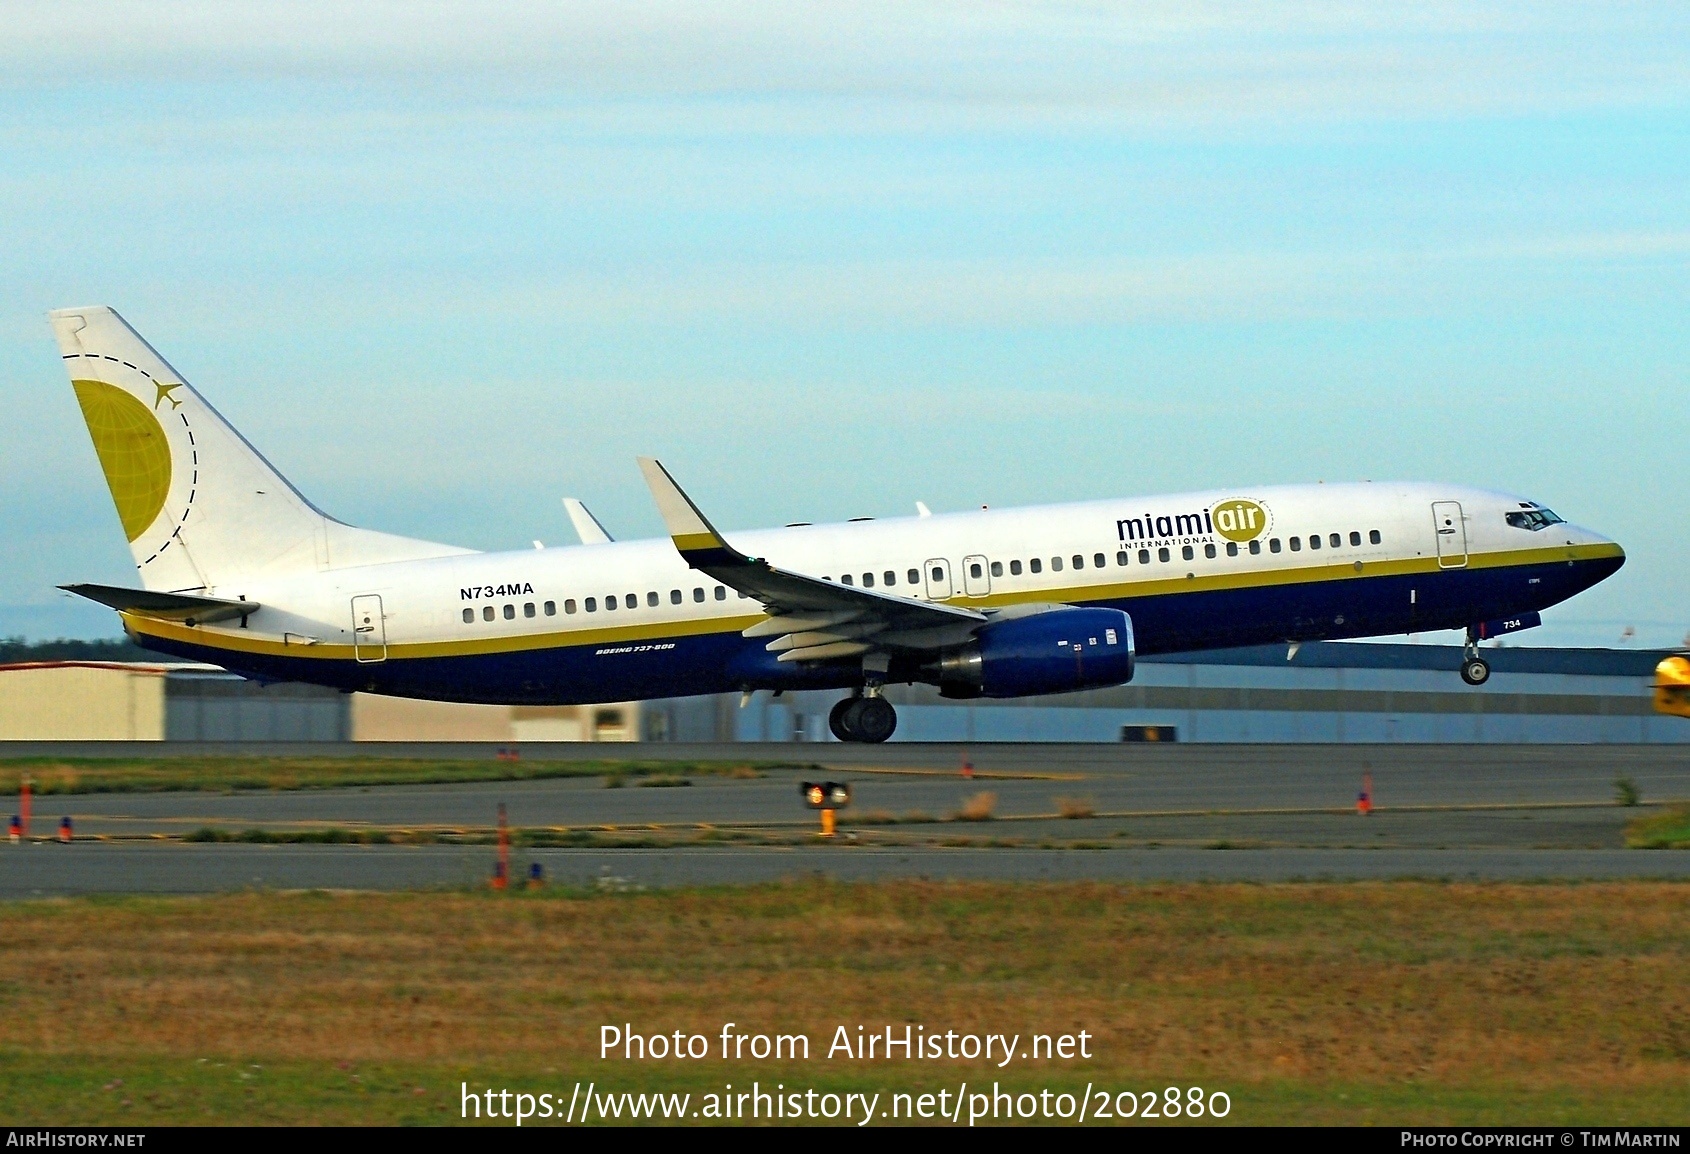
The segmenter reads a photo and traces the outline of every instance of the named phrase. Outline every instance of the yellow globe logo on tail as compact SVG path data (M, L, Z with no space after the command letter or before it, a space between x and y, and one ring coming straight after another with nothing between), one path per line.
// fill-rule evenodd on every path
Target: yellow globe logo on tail
M75 379L72 383L128 541L134 542L156 519L169 493L172 474L171 451L162 427L145 405L123 389L103 382Z
M1234 499L1216 503L1211 512L1212 521L1216 531L1224 538L1230 541L1241 543L1254 539L1267 531L1271 520L1268 510L1259 503L1244 499Z

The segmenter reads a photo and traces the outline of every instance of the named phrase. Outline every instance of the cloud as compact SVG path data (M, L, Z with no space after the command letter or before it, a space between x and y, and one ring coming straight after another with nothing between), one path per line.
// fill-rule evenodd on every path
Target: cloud
M1683 100L1690 87L1690 10L1676 3L1361 4L1332 1L1271 6L1192 0L1108 4L905 2L792 4L763 0L711 3L392 2L177 3L162 7L150 0L59 0L9 4L0 68L13 85L53 80L171 82L258 76L396 83L420 103L467 86L494 95L575 99L710 99L731 102L737 115L773 100L853 105L878 104L887 122L1053 123L1106 121L1136 123L1497 113Z

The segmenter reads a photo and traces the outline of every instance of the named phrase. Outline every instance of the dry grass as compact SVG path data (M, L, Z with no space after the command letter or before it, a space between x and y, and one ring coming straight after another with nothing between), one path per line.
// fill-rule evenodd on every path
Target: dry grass
M1192 1079L1233 1092L1239 1121L1359 1118L1365 1100L1399 1103L1389 1117L1527 1120L1520 1101L1645 1102L1672 1115L1630 1121L1690 1122L1683 1086L1690 1083L1690 885L1675 883L1560 885L1015 885L908 882L876 885L814 883L642 894L275 894L8 903L0 947L0 1114L24 1123L86 1081L86 1102L117 1107L95 1091L117 1071L190 1070L197 1060L293 1069L311 1086L363 1065L442 1087L464 1076L600 1076L632 1087L656 1079L802 1078L810 1084L864 1076L888 1085L973 1075L1134 1085ZM977 1061L843 1071L838 1063L689 1071L598 1062L595 1046L601 1024L629 1022L642 1031L717 1033L728 1019L763 1032L805 1031L822 1050L835 1024L919 1022L965 1032L1092 1032L1097 1058L1062 1071L1032 1063L999 1073ZM409 1088L386 1114L300 1114L298 1105L292 1117L403 1117ZM1454 1096L1472 1107L1433 1109Z
M1096 813L1094 800L1086 797L1060 796L1054 799L1061 817L1068 819L1081 819L1093 817Z
M305 789L359 786L547 779L606 775L607 784L621 784L625 777L723 775L733 779L754 778L773 768L818 768L773 763L715 762L645 762L634 760L564 761L477 759L449 760L366 757L334 758L286 758L237 756L144 759L11 759L0 761L0 795L15 794L26 773L38 794L259 789Z
M955 816L954 821L977 822L993 820L997 797L996 793L991 791L982 791L971 796L964 801Z

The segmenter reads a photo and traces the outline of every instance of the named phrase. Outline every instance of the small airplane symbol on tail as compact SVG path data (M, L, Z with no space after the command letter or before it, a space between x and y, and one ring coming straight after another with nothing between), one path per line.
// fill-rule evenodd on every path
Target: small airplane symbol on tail
M171 384L162 384L155 382L157 393L155 400L154 409L156 410L161 402L168 399L174 409L180 408L182 402L170 394L175 390L183 386L179 383Z

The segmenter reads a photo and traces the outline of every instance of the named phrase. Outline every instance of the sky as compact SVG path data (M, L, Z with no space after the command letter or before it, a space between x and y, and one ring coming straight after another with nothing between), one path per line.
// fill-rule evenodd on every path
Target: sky
M1323 480L1440 480L1521 493L1622 542L1630 560L1616 577L1549 613L1524 644L1677 645L1690 633L1690 522L1671 514L1690 436L1690 7L1680 3L791 3L118 3L13 1L0 16L0 413L0 635L112 637L116 616L55 590L70 580L131 584L135 573L43 314L56 306L112 304L316 504L347 522L488 550L573 540L559 497L580 496L618 538L662 531L632 458L658 455L723 529L951 509Z

